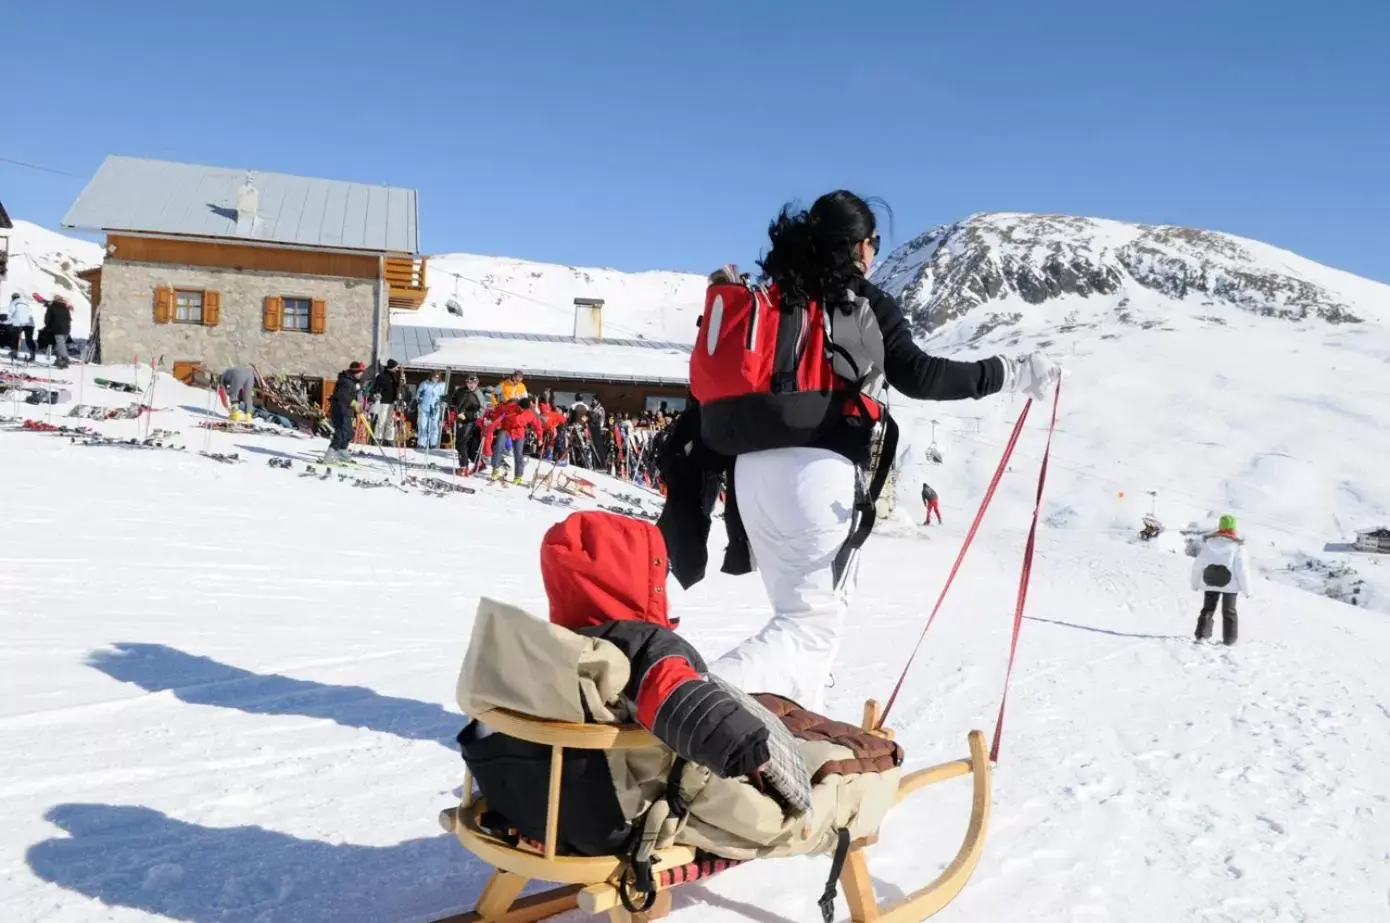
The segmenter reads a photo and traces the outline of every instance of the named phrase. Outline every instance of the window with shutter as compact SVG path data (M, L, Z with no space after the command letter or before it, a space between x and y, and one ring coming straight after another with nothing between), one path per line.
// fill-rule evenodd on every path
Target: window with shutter
M278 331L282 329L283 301L280 297L271 296L264 299L263 320L263 328L267 331Z
M161 286L154 290L154 323L159 324L168 324L173 320L174 312L175 294L173 288Z
M209 290L203 293L203 303L202 322L204 326L217 326L220 322L220 292Z
M309 331L312 334L321 334L325 333L326 327L326 301L319 299L314 299L311 304Z
M311 317L311 302L309 298L293 297L283 297L281 300L283 304L281 329L285 331L309 332Z
M204 292L197 290L175 290L174 295L174 322L199 325L203 324Z

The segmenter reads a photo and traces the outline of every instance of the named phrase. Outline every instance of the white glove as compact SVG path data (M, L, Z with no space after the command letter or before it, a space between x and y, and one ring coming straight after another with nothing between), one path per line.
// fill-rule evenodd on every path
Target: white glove
M1012 392L1021 392L1030 398L1042 402L1048 399L1054 386L1061 377L1063 371L1060 365L1040 351L1013 359L1000 355L1005 371L1005 382L1002 390Z

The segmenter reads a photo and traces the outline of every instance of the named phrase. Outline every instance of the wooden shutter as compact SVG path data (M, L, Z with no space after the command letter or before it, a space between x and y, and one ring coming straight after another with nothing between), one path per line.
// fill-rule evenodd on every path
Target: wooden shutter
M161 286L154 290L154 323L159 324L167 324L173 321L175 310L175 292L171 287Z
M203 294L203 326L217 326L220 321L220 292L212 290L205 290Z
M282 327L283 307L283 301L280 297L271 296L264 299L263 326L266 331L280 331Z
M311 301L310 321L309 332L312 334L324 334L326 327L326 301L319 299L315 299Z

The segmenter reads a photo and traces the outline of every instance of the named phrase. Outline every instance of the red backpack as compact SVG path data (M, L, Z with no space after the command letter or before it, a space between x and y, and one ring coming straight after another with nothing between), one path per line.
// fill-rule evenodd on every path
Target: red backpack
M841 354L853 369L855 362L832 342L830 318L817 302L809 302L804 308L784 310L776 286L755 285L731 263L709 277L704 310L690 360L690 391L700 406L702 439L713 451L730 456L767 449L807 445L844 417L863 417L868 425L884 416L881 405L861 392L861 384L836 372L832 358Z

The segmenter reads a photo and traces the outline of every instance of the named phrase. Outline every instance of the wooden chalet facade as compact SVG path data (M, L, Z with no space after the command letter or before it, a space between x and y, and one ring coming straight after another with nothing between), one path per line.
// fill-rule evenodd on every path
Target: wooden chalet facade
M390 308L418 308L426 294L425 260L419 255L416 195L413 190L122 157L108 157L64 218L64 227L106 234L104 263L81 276L91 285L93 331L103 363L164 359L164 367L187 381L200 369L213 374L232 365L254 365L264 376L287 375L330 380L353 360L373 364L386 348Z

